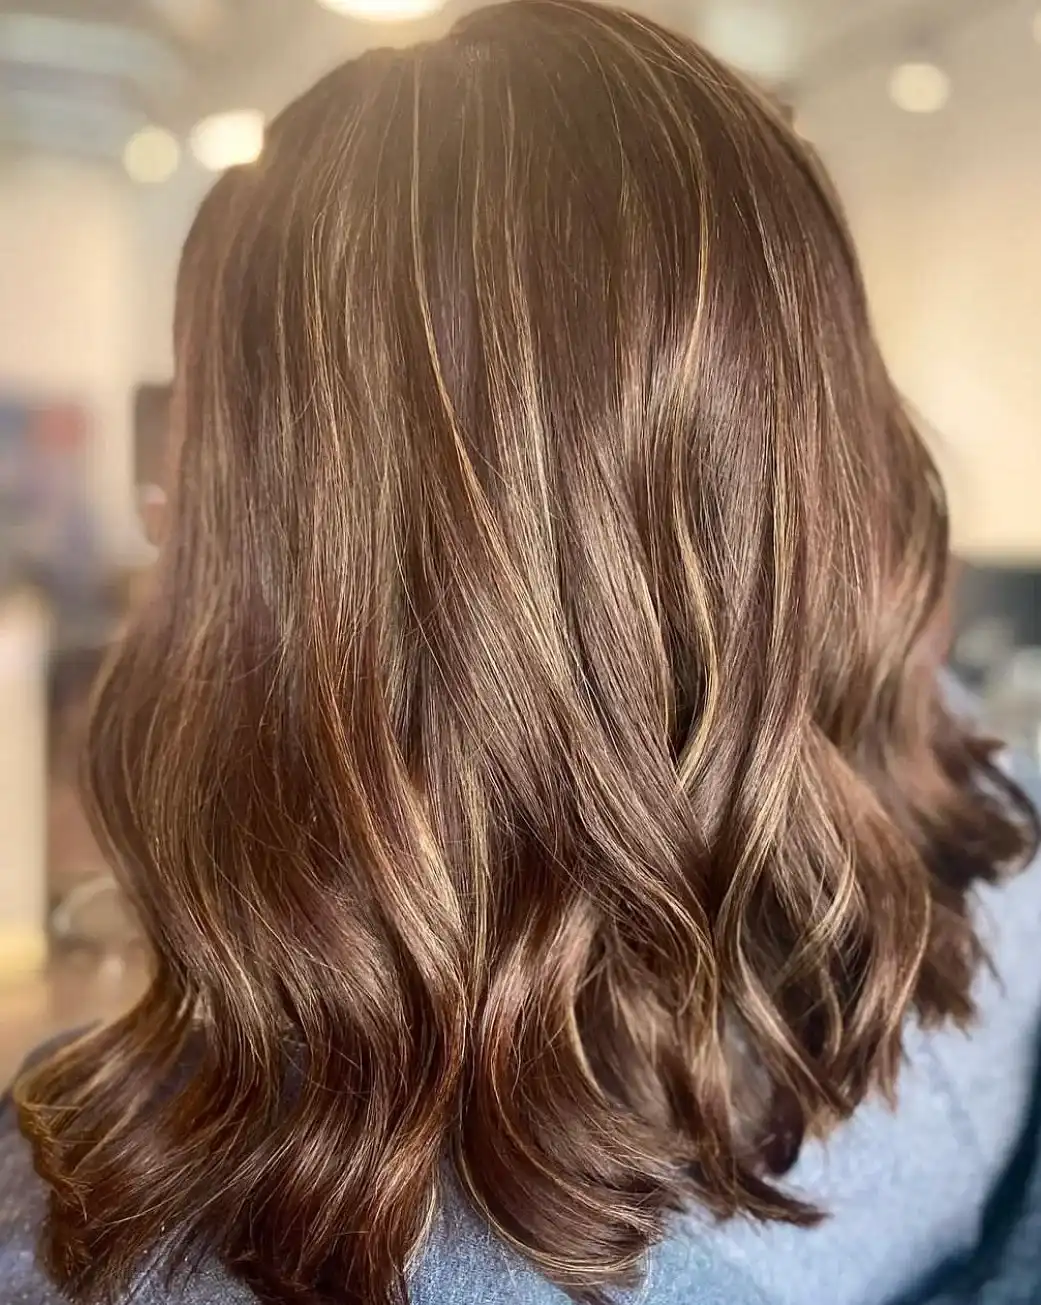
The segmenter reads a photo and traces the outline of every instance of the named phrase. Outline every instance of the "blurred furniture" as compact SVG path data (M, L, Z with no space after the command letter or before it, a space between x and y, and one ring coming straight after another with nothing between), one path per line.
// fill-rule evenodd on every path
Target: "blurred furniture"
M1041 647L1041 566L1009 565L985 565L963 562L958 567L954 599L955 633L952 655L955 670L968 682L978 687L1016 649Z
M981 698L983 724L996 735L1041 761L1041 567L964 564L959 568L954 603L955 626L951 660L955 671Z

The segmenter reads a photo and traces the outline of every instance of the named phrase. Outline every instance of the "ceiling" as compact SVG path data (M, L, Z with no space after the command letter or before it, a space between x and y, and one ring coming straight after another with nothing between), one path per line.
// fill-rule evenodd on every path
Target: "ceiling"
M154 122L180 131L193 120L199 108L218 94L221 81L235 68L261 67L292 34L302 0L0 0L0 139L9 145L118 157L127 138L141 126Z
M407 39L417 28L379 29L322 11L315 0L0 0L0 142L8 148L52 150L117 160L127 139L140 127L154 122L182 135L202 113L247 105L272 112L327 68L377 40ZM881 0L632 0L638 7L674 26L690 30L723 55L777 86L796 88L847 75L861 65L938 38L943 28L972 21L980 14L1020 0Z

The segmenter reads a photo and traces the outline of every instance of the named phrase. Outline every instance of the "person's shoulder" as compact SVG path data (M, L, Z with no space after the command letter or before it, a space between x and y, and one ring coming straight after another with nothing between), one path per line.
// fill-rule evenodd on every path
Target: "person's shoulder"
M539 1274L489 1229L488 1225L459 1198L450 1184L429 1239L409 1279L409 1305L548 1305L566 1305L568 1297ZM610 1296L619 1305L772 1305L753 1282L726 1254L725 1241L698 1218L679 1218L671 1236L650 1251L645 1276L638 1287Z
M0 1100L0 1298L12 1305L62 1305L62 1297L41 1272L37 1265L36 1247L46 1202L43 1186L34 1171L29 1146L20 1134L11 1093L7 1091Z
M461 1198L449 1179L428 1239L409 1277L409 1305L565 1305L568 1298L505 1244ZM0 1299L11 1305L69 1305L38 1265L36 1248L46 1208L46 1189L34 1169L30 1146L20 1132L10 1089L0 1099ZM619 1305L770 1305L750 1280L727 1260L719 1239L690 1219L682 1219L671 1237L651 1251L644 1281L637 1289L614 1296ZM134 1305L254 1305L256 1299L219 1264L206 1262L173 1286L166 1286L166 1275L144 1270L132 1292ZM28 1068L69 1039L58 1039L36 1050L26 1063Z
M567 1297L505 1246L460 1202L451 1199L445 1204L409 1284L409 1305L566 1305ZM9 1305L69 1305L37 1265L36 1246L47 1200L43 1186L33 1169L30 1148L20 1133L9 1092L0 1104L0 1298ZM768 1304L750 1282L717 1256L708 1240L678 1234L652 1253L647 1277L642 1286L619 1297L619 1305L761 1305ZM247 1305L255 1299L218 1265L204 1264L171 1292L156 1275L144 1274L133 1291L134 1305Z
M9 1088L0 1099L0 1300L6 1305L68 1305L67 1297L53 1284L40 1266L37 1247L47 1205L46 1187L35 1171L30 1146L20 1131L12 1093ZM134 1305L255 1305L255 1298L218 1265L205 1264L176 1287L167 1287L164 1276L145 1270L129 1292ZM33 1064L61 1043L50 1043L28 1058L27 1066Z

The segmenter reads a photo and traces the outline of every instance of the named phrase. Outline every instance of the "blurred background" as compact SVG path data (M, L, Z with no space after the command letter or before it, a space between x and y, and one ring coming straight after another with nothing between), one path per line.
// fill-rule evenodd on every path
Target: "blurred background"
M91 841L75 793L76 750L89 686L138 579L151 563L146 523L159 504L175 268L190 218L216 171L259 157L269 116L328 68L365 48L437 32L459 9L421 0L0 0L0 1077L48 1031L116 1010L140 983L143 960L103 859ZM775 92L832 169L860 244L880 336L895 376L922 419L950 488L959 559L953 660L981 694L984 714L999 729L1036 754L1041 732L1041 0L642 0L646 13L696 36Z

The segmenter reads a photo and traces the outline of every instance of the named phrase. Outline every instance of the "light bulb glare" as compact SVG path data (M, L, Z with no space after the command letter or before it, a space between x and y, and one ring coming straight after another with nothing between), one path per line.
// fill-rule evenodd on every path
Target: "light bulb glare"
M134 134L128 141L123 151L123 163L128 176L139 184L161 184L171 177L178 167L180 159L180 147L176 138L169 132L157 126L146 126Z
M414 21L433 14L442 8L444 0L317 0L323 7L335 13L369 23L389 23Z
M232 167L245 165L257 161L263 149L265 126L263 113L248 109L217 113L200 121L193 129L190 136L191 150L198 162L209 171L220 172Z
M905 112L919 114L930 114L940 111L947 103L951 94L951 81L949 75L938 65L927 61L902 63L892 70L888 83L889 94L894 104Z

